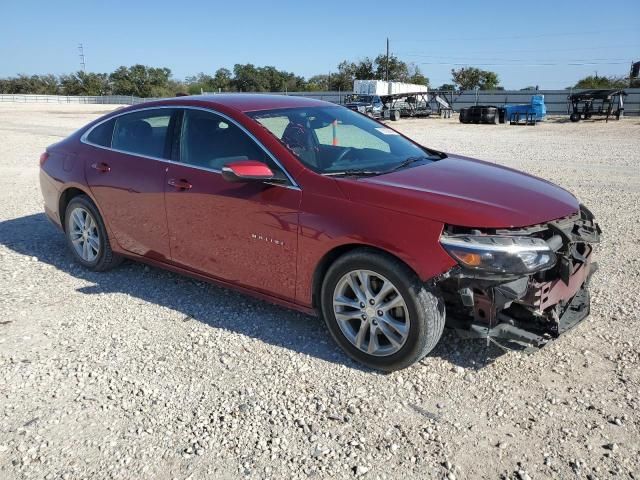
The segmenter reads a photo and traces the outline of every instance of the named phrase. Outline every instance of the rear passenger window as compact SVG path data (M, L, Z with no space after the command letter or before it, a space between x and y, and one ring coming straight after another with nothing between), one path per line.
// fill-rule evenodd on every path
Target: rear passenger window
M113 134L112 148L134 154L160 158L169 158L168 148L166 148L169 125L174 109L158 109L156 110L145 110L124 115L116 118Z
M107 147L111 147L112 138L115 119L111 119L97 126L91 131L87 137L87 140L91 143L100 146Z
M277 169L270 157L244 132L238 127L219 115L199 110L186 110L183 121L183 130L181 144L181 162L188 164L217 170L221 170L224 165L230 162L244 160L255 160L265 162L273 169Z

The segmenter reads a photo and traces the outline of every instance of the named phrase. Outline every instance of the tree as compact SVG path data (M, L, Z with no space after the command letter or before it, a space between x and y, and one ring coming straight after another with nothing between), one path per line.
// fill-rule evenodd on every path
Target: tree
M453 91L457 90L456 85L452 84L445 83L441 85L435 90L444 91Z
M385 54L380 54L375 58L376 74L376 79L385 79L385 75L387 72L387 62L388 64L388 81L397 81L404 82L408 81L409 73L408 65L404 62L400 60L394 55L390 55L388 61Z
M59 94L59 83L57 78L53 75L27 75L21 74L16 77L11 77L0 80L0 93L15 94Z
M185 81L187 88L188 93L193 94L199 94L202 92L213 92L217 91L216 85L215 78L210 75L200 72L199 74L192 76L186 77Z
M620 77L614 77L598 76L597 74L593 76L588 76L578 81L573 88L588 89L621 89L629 86L628 79Z
M130 67L121 66L115 71L109 75L109 80L112 86L113 93L117 95L130 95L142 97L150 97L174 95L170 88L169 81L171 74L171 70L167 68L155 68L138 64Z
M410 83L421 85L429 86L430 84L429 79L425 76L422 73L418 66L414 64L409 64L409 76L407 80Z
M356 63L353 63L351 69L356 80L357 79L372 79L377 77L374 71L374 62L368 57L364 58Z
M338 66L338 72L330 75L330 90L335 91L347 91L353 89L353 82L355 78L355 64L344 60Z
M79 71L72 74L60 76L60 84L61 90L64 95L75 95L98 96L110 93L110 87L107 73L98 73Z
M330 90L329 80L329 76L325 74L315 75L309 78L306 82L305 90L310 91L317 91Z
M214 75L214 89L222 91L227 91L231 90L232 78L232 72L225 68L219 68Z
M457 70L453 69L451 70L453 82L462 90L469 90L478 88L484 90L494 90L499 88L499 79L496 73L479 69L474 67L464 67Z
M260 75L254 64L235 64L233 69L234 75L233 82L234 88L241 92L248 92L265 91L267 90L264 79Z

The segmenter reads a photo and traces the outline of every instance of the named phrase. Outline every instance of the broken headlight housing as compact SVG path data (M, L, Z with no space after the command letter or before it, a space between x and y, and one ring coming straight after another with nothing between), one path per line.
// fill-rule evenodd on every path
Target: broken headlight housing
M529 274L554 267L556 260L556 255L549 245L542 238L530 237L482 235L464 235L443 235L440 239L440 243L451 256L464 268L484 272L500 274Z

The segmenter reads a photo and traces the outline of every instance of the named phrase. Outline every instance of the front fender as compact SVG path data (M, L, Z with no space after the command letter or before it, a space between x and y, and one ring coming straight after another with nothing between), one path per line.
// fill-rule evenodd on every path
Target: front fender
M307 306L312 305L314 275L319 264L332 251L346 245L358 245L374 247L398 258L408 265L424 282L451 269L456 263L438 243L443 227L443 223L373 206L356 203L343 198L328 197L311 194L304 194L302 202L299 221L298 278L296 294L296 301Z

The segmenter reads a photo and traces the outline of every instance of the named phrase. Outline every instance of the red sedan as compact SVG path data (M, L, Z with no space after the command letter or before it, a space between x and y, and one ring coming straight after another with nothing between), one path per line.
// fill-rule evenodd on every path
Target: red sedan
M446 322L467 336L490 337L525 345L542 346L584 318L590 310L587 283L592 270L592 244L599 240L600 230L589 211L568 191L543 180L499 166L422 147L384 124L340 106L299 97L233 94L169 99L113 111L46 149L40 158L41 184L47 216L64 231L72 255L85 267L100 271L113 267L126 257L235 288L288 307L323 316L334 339L349 355L371 367L386 370L402 369L421 359L438 344Z

